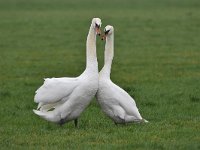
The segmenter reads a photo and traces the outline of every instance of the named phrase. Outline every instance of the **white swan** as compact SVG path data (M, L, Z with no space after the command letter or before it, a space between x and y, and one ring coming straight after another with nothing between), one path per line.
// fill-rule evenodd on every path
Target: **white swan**
M112 26L108 25L109 26L106 26L104 31L106 35L102 38L106 38L105 50L104 54L105 54L104 62L104 66L100 72L99 75L99 86L97 94L97 100L101 107L104 113L110 117L115 123L115 124L122 123L122 124L131 122L135 121L136 122L149 122L144 119L141 116L134 100L129 94L110 80L110 76L112 61L114 54L114 29Z
M98 64L96 54L96 34L100 35L100 31L101 21L99 18L93 18L92 21L87 38L86 47L86 68L84 72L80 76L73 78L69 78L65 77L61 78L51 78L45 79L44 83L36 92L34 99L35 102L38 103L38 110L33 110L35 114L36 114L48 121L58 123L61 125L66 122L74 120L76 127L78 123L78 118L80 115L89 104L92 99L95 95L97 91L98 87Z

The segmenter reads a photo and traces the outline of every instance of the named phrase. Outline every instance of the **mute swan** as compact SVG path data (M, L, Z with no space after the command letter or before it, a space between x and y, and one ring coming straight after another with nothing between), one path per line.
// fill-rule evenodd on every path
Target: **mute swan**
M106 26L104 30L105 34L102 38L102 40L106 38L105 50L104 55L104 66L100 72L99 75L99 86L97 94L97 100L101 107L104 113L112 119L115 123L116 124L123 124L135 121L136 122L149 122L144 119L141 116L134 100L128 93L118 86L111 81L110 76L112 61L114 54L114 29L112 26L108 25L109 26Z
M93 18L92 21L87 38L86 45L86 68L84 72L80 76L73 78L61 77L63 78L49 78L45 79L44 83L36 92L34 99L35 103L39 103L37 110L33 110L34 113L48 121L57 123L61 125L69 121L74 120L76 128L78 124L78 118L80 115L89 104L92 99L95 95L98 89L98 64L96 54L96 34L100 35L101 19L97 18Z

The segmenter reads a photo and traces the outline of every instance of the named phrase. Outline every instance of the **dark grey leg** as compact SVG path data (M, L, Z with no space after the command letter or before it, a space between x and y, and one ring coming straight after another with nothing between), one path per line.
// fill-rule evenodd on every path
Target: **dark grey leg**
M60 127L61 126L65 123L64 119L61 119L59 122Z
M78 119L75 119L74 122L76 129L78 126Z
M128 125L127 124L125 120L124 118L123 123L124 125Z

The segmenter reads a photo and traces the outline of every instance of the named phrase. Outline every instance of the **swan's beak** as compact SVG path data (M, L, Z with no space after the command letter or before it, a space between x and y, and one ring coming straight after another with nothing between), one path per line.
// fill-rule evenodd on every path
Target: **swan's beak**
M97 33L100 37L101 33L100 27L96 27L96 35Z
M106 35L102 35L101 40L105 40L106 39Z

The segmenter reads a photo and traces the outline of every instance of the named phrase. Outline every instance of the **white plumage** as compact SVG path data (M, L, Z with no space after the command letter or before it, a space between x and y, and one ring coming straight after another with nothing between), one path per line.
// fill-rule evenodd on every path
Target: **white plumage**
M35 98L34 99L36 103L53 103L58 101L71 94L75 87L76 88L78 84L78 78L70 78L64 77L62 78L47 78L43 80L45 80L43 86L40 87L36 92Z
M86 47L87 58L86 63L86 68L84 72L78 77L74 78L69 78L65 77L61 78L49 78L45 79L44 83L36 92L34 100L38 105L38 110L33 110L35 114L36 114L45 119L49 121L61 124L75 119L75 124L77 127L77 120L80 115L89 104L92 99L96 93L98 88L98 64L96 54L96 34L99 34L99 29L101 25L101 20L98 18L93 18L92 21L87 38Z
M149 122L144 119L141 116L134 100L129 94L110 80L110 74L113 56L114 56L114 29L112 26L108 25L107 27L106 25L105 30L104 29L105 34L104 38L106 38L104 67L102 69L99 74L99 86L97 94L97 100L101 107L104 113L110 117L116 124L119 123L139 122Z

